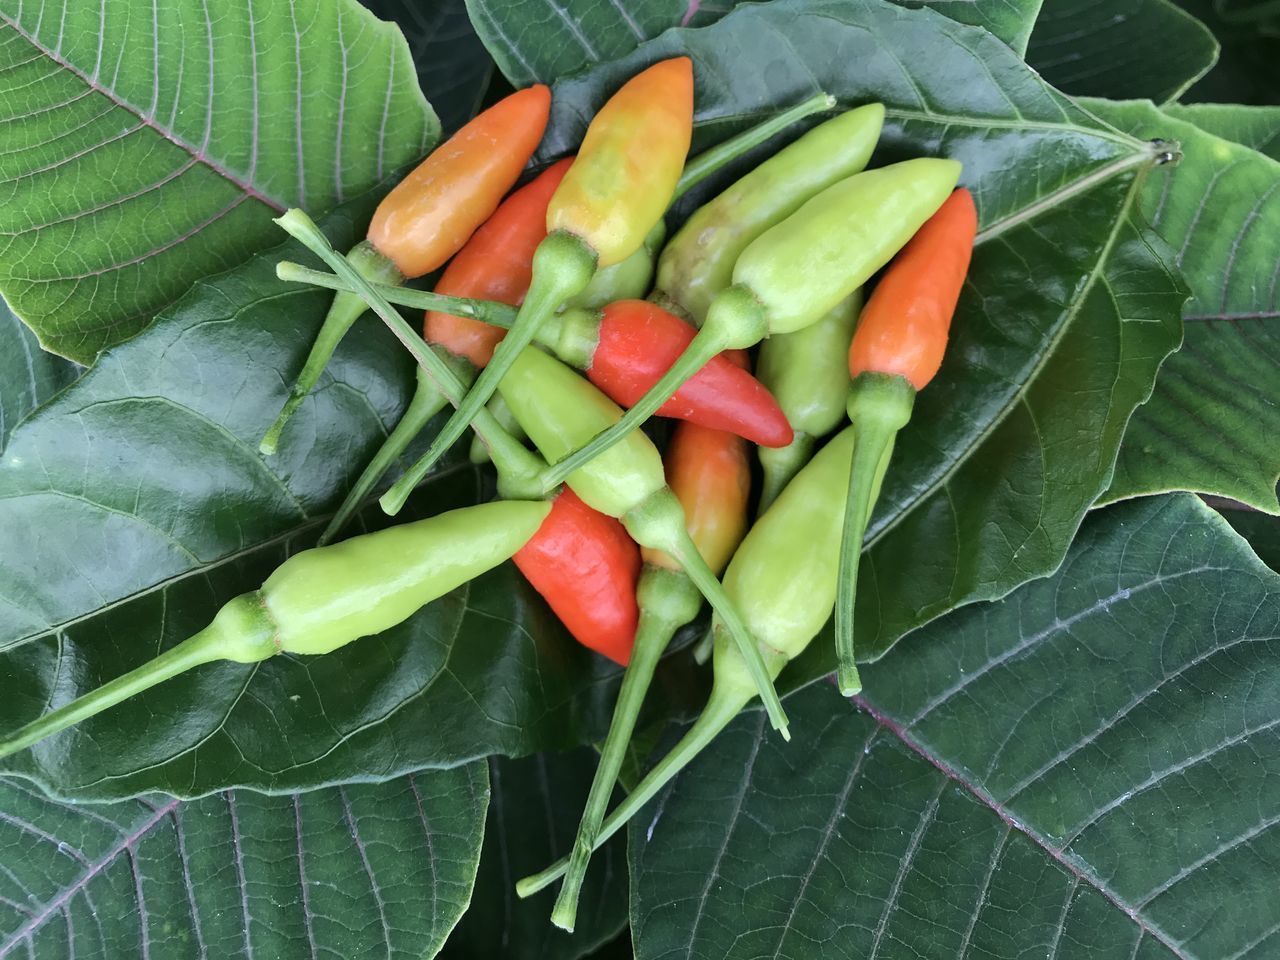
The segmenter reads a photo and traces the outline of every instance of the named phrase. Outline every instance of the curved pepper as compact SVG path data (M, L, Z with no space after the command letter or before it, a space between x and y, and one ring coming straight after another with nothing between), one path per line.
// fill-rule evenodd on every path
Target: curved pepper
M640 613L632 663L627 669L574 844L569 869L552 913L553 923L569 931L574 927L578 897L600 825L629 744L642 703L659 660L678 629L695 618L701 605L701 595L673 559L661 551L645 548L645 564L637 591ZM737 436L684 422L678 426L664 457L668 482L684 508L689 534L709 568L718 575L725 567L746 530L750 472L744 441Z
M147 663L24 726L0 742L0 757L9 755L196 666L217 661L258 662L280 653L311 655L327 653L361 637L379 633L406 620L421 607L506 560L532 536L552 508L549 503L534 501L501 501L461 509L294 555L277 568L258 590L233 598L219 611L210 625Z
M960 164L954 160L914 159L854 175L815 195L796 212L752 242L735 262L732 285L715 297L703 326L685 352L656 385L615 426L551 468L545 481L552 485L640 425L697 370L713 356L727 349L750 347L771 334L793 332L816 321L862 285L894 255L945 200L959 178Z
M571 474L566 482L585 503L607 515L617 517L640 546L663 550L672 555L725 622L727 631L743 649L743 659L755 679L774 726L786 735L786 719L754 642L690 538L682 505L665 482L662 461L655 445L638 430L594 462ZM616 421L622 413L613 402L563 364L535 349L522 351L499 387L505 400L537 448L549 459L574 448L580 441Z
M519 176L541 139L549 116L550 90L542 84L514 93L474 118L432 153L383 199L375 212L365 239L348 254L349 262L368 280L398 284L436 269L461 248L475 229L491 214ZM316 383L342 337L367 308L363 300L351 292L336 295L311 350L278 417L259 443L262 454L273 455L285 424Z
M757 377L774 396L794 430L794 440L785 447L759 449L758 456L764 472L759 510L763 512L811 456L816 441L829 433L844 420L848 388L847 354L861 304L861 293L855 292L817 322L799 331L771 336L761 343L757 367Z
M839 528L854 441L853 428L846 428L809 462L747 534L727 568L723 583L767 653L768 670L774 678L816 638L829 618L836 598L840 547ZM603 822L591 842L597 850L724 729L755 696L755 689L735 646L726 642L721 625L717 620L712 691L703 712L673 749L652 769ZM532 895L567 873L570 861L567 856L543 871L518 882L516 890L521 898Z
M531 284L516 320L490 362L425 455L429 466L439 459L459 437L496 388L517 355L529 345L544 322L569 299L584 291L599 268L622 262L640 248L649 232L661 218L676 189L691 139L693 83L691 60L684 57L659 62L629 80L594 116L576 158L557 189L547 209L547 235L535 252Z
M659 257L655 301L674 305L700 326L714 298L731 284L735 261L753 240L798 210L810 198L834 184L863 170L871 157L883 126L884 105L876 103L850 110L820 124L753 169L694 213L663 250Z
M977 230L976 209L968 190L956 190L903 249L876 286L861 317L848 352L848 369L853 381L847 397L847 414L858 431L846 504L840 574L840 592L836 608L837 682L844 695L854 695L861 687L855 662L854 619L859 560L866 529L899 430L909 421L916 392L928 384L941 365L950 325L968 269Z
M578 642L624 666L629 662L637 630L636 582L641 568L640 550L619 521L590 508L567 487L557 493L551 511L535 535L512 557L517 567Z

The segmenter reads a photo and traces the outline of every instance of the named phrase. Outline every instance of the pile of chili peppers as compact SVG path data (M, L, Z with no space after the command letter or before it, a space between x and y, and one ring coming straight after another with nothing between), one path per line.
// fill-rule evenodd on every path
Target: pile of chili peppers
M256 590L227 602L208 627L139 668L36 719L0 741L0 756L21 750L176 674L215 660L254 662L282 652L318 655L401 622L432 600L510 558L578 642L627 668L573 849L565 859L517 885L522 897L564 877L551 919L570 931L590 855L757 696L784 737L788 722L772 682L835 614L838 684L847 695L859 691L854 639L858 561L870 513L916 395L938 371L977 230L976 211L953 159L916 158L868 170L885 116L880 104L859 105L820 122L703 205L667 240L667 209L691 187L795 123L836 107L827 95L816 96L690 161L694 68L686 57L658 62L627 81L595 115L578 150L515 188L547 125L552 94L542 85L519 91L480 114L422 162L379 205L364 240L342 257L301 210L291 210L277 221L333 271L280 263L280 277L337 290L323 326L261 448L271 456L340 341L369 308L392 329L419 363L416 391L397 427L352 487L317 546L291 557ZM714 610L704 649L714 650L712 694L697 722L610 814L606 813L646 690L676 631L697 619L705 599ZM477 437L472 459L492 461L501 499L331 544L420 433L449 405L455 409L426 451L380 498L390 515L469 427ZM653 414L677 420L664 453L640 427ZM391 304L427 310L420 337ZM762 483L753 514L751 445L757 446ZM404 286L444 267L431 292ZM887 266L864 303L862 288Z

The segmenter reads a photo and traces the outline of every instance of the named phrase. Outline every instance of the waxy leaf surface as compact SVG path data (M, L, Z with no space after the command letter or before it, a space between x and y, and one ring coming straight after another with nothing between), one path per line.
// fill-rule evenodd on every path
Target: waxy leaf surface
M4 449L10 434L19 421L64 386L72 382L81 372L76 365L64 359L42 351L35 336L0 299L0 452Z

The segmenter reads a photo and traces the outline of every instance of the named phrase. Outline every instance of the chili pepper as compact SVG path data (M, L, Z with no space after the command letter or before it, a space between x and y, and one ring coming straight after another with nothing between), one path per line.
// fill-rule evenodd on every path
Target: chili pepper
M861 303L861 292L855 292L813 324L798 331L771 336L761 344L758 360L758 378L774 395L795 432L793 442L786 447L760 449L757 454L764 471L759 511L763 512L811 456L817 440L834 430L844 419L848 388L847 354Z
M805 466L764 515L758 519L734 554L724 577L724 588L740 606L744 617L765 651L770 675L776 677L788 661L794 660L823 628L835 603L840 549L839 521L842 515L854 437L854 428L845 428ZM723 626L717 619L712 692L700 716L671 751L641 781L602 823L590 842L596 850L639 811L755 697L755 690L736 647L725 640ZM570 860L567 856L538 874L522 879L515 889L524 898L544 888L567 871Z
M957 189L903 249L876 286L858 323L848 354L848 368L853 381L847 397L847 412L859 435L854 449L844 522L836 621L837 682L843 694L851 697L861 689L854 657L854 617L859 559L866 528L899 430L909 421L916 393L928 384L940 367L948 338L949 328L967 272L977 229L977 216L972 197L966 189Z
M637 592L640 612L632 662L626 672L576 838L566 878L552 913L553 922L570 932L574 928L577 901L589 859L644 698L660 658L678 629L695 618L701 605L701 595L676 562L662 551L647 549ZM744 442L738 436L688 423L679 424L664 457L668 483L684 508L689 535L709 568L718 575L725 567L745 532L750 473Z
M277 568L258 590L238 596L225 604L207 627L152 660L24 726L0 742L0 758L16 752L196 666L217 661L256 663L279 653L314 655L327 653L361 637L379 633L406 620L421 607L507 559L533 535L552 507L542 501L500 501L461 509L294 555Z
M398 284L436 269L463 246L473 231L490 215L519 176L542 137L549 116L550 90L542 84L514 93L474 118L431 154L380 202L364 239L347 257L364 278ZM315 385L346 330L368 309L358 296L337 295L282 410L259 444L262 454L273 455L286 422Z
M957 182L961 164L952 160L920 158L853 175L813 197L795 213L754 240L739 257L734 267L733 285L717 295L697 336L664 376L610 429L550 467L544 482L553 485L634 430L701 366L722 350L749 347L771 334L792 332L814 323L882 267L941 205Z
M565 309L599 310L612 302L642 298L649 292L654 274L654 263L666 237L665 223L660 220L650 231L641 247L623 261L597 271L588 285L583 291L565 302Z
M497 423L514 438L522 441L527 439L522 429L500 396L495 394L487 406ZM482 438L477 433L473 438L469 459L477 465L490 462L488 450Z
M629 80L599 111L588 128L578 154L552 198L547 210L547 235L535 252L532 279L515 324L427 453L428 465L433 464L458 438L494 391L517 355L529 345L541 324L568 300L585 289L598 269L624 261L642 245L646 236L663 215L678 183L691 138L693 82L691 60L683 56L657 63Z
M731 284L735 261L753 240L797 211L807 200L838 182L863 170L872 155L883 125L884 105L876 103L850 110L820 124L752 170L697 210L676 234L659 257L655 301L676 306L700 326L713 299Z
M513 558L517 566L577 641L625 667L630 659L637 627L636 585L641 566L640 549L619 521L589 507L567 486L556 495L551 513L540 529Z
M654 444L641 432L635 431L613 450L568 477L567 484L588 505L620 520L640 546L663 550L672 555L725 622L727 632L742 649L743 661L759 690L775 728L787 735L785 715L767 676L759 650L689 536L680 502L665 482L661 458ZM621 411L613 402L559 361L535 349L521 351L499 387L505 400L544 457L558 456L619 418Z

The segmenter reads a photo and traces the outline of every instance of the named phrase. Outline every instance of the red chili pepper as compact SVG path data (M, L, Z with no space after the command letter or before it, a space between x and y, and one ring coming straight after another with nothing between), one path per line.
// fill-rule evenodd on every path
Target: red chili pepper
M522 302L529 287L534 251L546 235L546 213L548 202L574 160L567 158L554 164L529 183L511 194L476 232L451 261L435 287L435 293L459 297L489 300L516 306ZM485 367L506 330L475 320L433 310L426 313L424 324L425 338L472 362L476 367Z
M632 405L656 383L694 338L696 331L688 324L648 301L630 300L609 305L600 312L595 343L588 356L570 348L555 351L587 373L588 379L616 402L625 407ZM783 447L793 440L792 427L768 390L730 356L721 354L704 366L658 409L657 414L733 433L765 447ZM584 322L580 317L566 316L562 326Z
M909 421L916 393L930 382L942 362L951 322L968 269L977 230L977 217L972 196L964 188L955 190L894 259L870 297L860 317L849 349L849 369L853 380L846 409L856 430L844 526L836 608L837 681L845 696L856 694L861 687L854 657L854 618L859 560L869 516L892 453L897 432Z
M638 617L636 586L641 564L639 548L619 521L587 506L567 486L557 496L550 512L532 538L513 556L516 565L578 642L625 666L630 659Z

